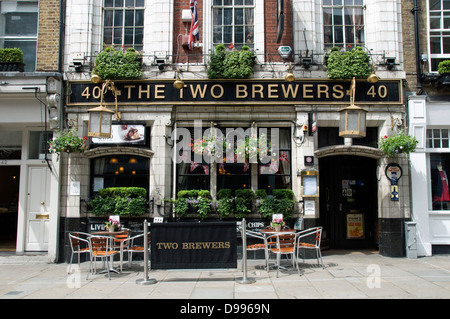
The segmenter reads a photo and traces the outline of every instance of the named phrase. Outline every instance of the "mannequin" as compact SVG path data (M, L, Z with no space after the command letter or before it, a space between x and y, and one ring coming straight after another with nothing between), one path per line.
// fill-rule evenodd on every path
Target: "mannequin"
M442 166L442 162L439 162L438 166L437 164L438 176L437 187L436 192L433 196L433 202L449 202L450 200L448 181L447 175L445 171Z

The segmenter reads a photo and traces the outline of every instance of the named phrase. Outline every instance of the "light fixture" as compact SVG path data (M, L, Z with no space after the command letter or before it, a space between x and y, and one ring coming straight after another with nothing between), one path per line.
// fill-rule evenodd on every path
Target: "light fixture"
M356 85L356 81L354 77L353 77L350 89L349 91L350 95L350 106L339 110L339 136L346 138L360 138L366 136L366 115L367 111L354 104L355 96Z
M306 58L302 58L302 61L301 59L304 68L307 69L309 69L312 64L312 58L308 57L304 57Z
M76 72L82 72L82 70L83 66L81 61L73 61L73 66Z
M176 75L176 79L173 84L174 88L178 89L178 90L183 88L185 84L184 83L180 78L180 72L181 72L179 68L178 67Z
M285 77L285 80L289 82L293 82L295 79L295 77L293 73L292 74L291 61L289 64L289 68L288 72Z
M385 63L386 65L388 70L392 70L395 64L395 57L389 57L385 58Z
M111 138L112 116L115 113L117 121L121 119L121 115L118 111L117 100L117 90L114 84L111 80L107 80L102 84L102 89L100 93L100 105L97 107L88 110L89 115L88 132L88 137L94 137ZM103 105L104 100L104 96L108 90L112 92L115 100L115 112L110 110Z
M376 75L374 65L372 62L372 72L367 79L368 82L370 83L374 83L378 82L380 78L378 77L380 76Z

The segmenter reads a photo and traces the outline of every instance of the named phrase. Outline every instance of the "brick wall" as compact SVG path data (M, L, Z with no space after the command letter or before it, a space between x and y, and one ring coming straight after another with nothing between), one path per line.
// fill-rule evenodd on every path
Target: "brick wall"
M39 21L38 30L37 53L37 62L36 71L58 71L59 55L59 38L60 0L41 0L39 3Z
M265 0L264 3L265 36L265 56L266 61L276 61L278 62L283 61L279 55L277 51L279 46L289 46L293 47L292 26L291 0L284 0L284 31L280 43L276 43L277 37L277 0Z
M190 62L197 63L202 61L202 56L203 52L202 48L195 48L191 51L187 50L182 47L182 35L189 35L190 29L190 22L188 23L182 21L182 11L190 9L190 0L176 0L174 6L174 42L173 40L174 63L183 63ZM202 43L203 41L203 26L204 28L203 19L203 0L197 0L197 13L199 24L199 42Z

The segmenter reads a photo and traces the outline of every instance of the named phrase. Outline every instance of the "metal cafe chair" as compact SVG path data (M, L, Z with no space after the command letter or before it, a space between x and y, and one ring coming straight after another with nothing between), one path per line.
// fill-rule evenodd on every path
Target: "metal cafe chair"
M94 262L94 268L96 274L96 262L97 258L99 258L106 262L106 269L108 273L108 278L111 279L110 273L112 269L112 265L109 264L113 262L111 257L120 252L113 248L112 242L115 238L108 236L92 236L88 238L90 243L91 253L91 263ZM88 275L87 278L88 280Z
M256 257L256 251L260 250L264 250L265 256L266 268L267 272L269 270L268 263L268 247L267 243L266 238L262 233L246 230L246 235L253 238L258 238L256 239L262 240L262 243L257 243L249 245L247 245L247 250L249 251L253 251L255 254Z
M90 243L87 238L91 235L86 233L80 232L71 232L73 233L69 233L69 240L71 248L71 256L68 270L68 274L70 274L74 255L77 255L78 265L79 267L80 265L80 256L83 254L90 255ZM89 271L91 270L89 267Z
M322 231L322 227L315 227L302 231L297 234L297 260L300 249L304 249L303 258L303 262L305 261L305 257L306 249L311 249L316 251L316 257L319 265L321 264L323 269L325 267L323 261L320 247Z
M126 246L126 252L128 252L128 257L129 267L131 267L132 261L133 253L144 253L144 242L143 244L144 237L144 233L140 234L132 237L130 237L125 241L127 241ZM146 253L150 254L150 244L151 240L150 231L148 234L148 252Z
M273 235L269 236L267 240L272 239L276 239L276 245L270 247L270 252L276 254L277 258L277 277L278 279L279 269L284 267L281 266L281 255L291 255L292 259L293 266L298 268L296 260L296 254L295 256L296 249L295 245L296 241L296 233L288 233L284 234L282 233L278 233Z
M119 234L113 236L114 238L113 243L113 247L114 249L118 249L120 253L120 270L122 273L123 257L123 251L128 249L124 246L128 243L127 239L128 239L130 234L130 230L128 229L123 229L123 232Z

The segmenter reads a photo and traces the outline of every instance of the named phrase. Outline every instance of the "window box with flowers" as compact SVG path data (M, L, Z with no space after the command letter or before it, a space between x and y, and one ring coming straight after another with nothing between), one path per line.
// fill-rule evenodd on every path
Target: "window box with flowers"
M56 153L59 159L60 154L65 152L69 153L74 152L83 153L86 149L86 145L87 137L83 137L81 138L76 135L75 129L68 129L58 132L54 138L48 141L49 149L50 153Z
M416 138L408 135L402 130L396 134L391 136L385 136L379 140L378 144L380 149L383 150L387 157L392 157L397 155L401 153L408 154L415 151L418 142Z

